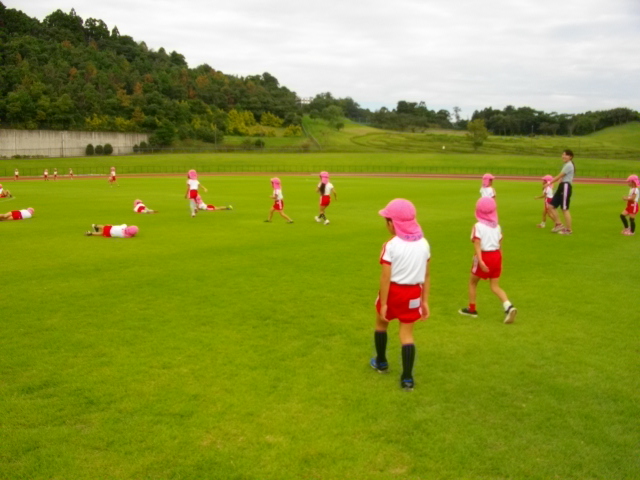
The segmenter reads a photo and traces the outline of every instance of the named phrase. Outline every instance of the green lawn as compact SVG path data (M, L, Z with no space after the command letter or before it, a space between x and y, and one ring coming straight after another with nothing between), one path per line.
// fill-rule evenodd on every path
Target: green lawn
M276 216L272 224L262 223L271 206L269 176L202 176L209 191L204 200L236 207L231 212L204 212L192 220L184 197L184 177L120 178L120 187L110 188L104 178L10 184L16 199L0 201L1 210L35 207L34 219L0 223L3 246L3 319L0 326L0 478L43 478L388 479L586 479L635 479L640 471L640 393L637 321L632 291L639 283L638 238L619 235L625 185L576 185L572 207L575 235L564 238L536 228L541 210L538 182L496 181L505 263L501 284L520 311L514 326L503 325L501 306L485 284L480 285L477 320L456 314L465 303L472 250L469 235L480 181L333 177L339 198L328 210L331 226L315 224L317 176L282 176L286 211L296 222L290 226ZM373 352L374 303L379 275L378 255L388 233L377 211L397 195L413 200L432 250L432 318L416 327L417 355L414 393L400 391L397 324L390 327L389 355L391 374L379 376L367 364ZM92 223L126 223L140 226L140 236L129 240L82 236ZM135 216L131 204L138 197L160 214Z

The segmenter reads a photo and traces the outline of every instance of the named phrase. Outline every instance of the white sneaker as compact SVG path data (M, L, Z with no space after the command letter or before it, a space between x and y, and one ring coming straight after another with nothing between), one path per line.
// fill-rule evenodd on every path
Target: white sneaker
M506 324L510 324L514 322L517 313L517 309L512 305L511 305L506 312L506 314L504 322Z
M545 223L541 223L536 225L538 229L539 228L544 228L546 227Z
M329 225L330 222L327 218L324 222L324 225Z
M314 218L316 222L321 222L321 221L320 217L316 216Z
M553 233L557 233L563 230L564 229L564 225L560 224L556 225L555 225L551 231Z

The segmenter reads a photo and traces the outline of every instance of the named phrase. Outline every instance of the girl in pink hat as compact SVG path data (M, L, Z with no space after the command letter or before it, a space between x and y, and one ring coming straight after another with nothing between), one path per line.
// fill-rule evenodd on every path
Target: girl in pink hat
M92 224L92 230L85 232L85 236L100 236L114 238L130 238L135 236L139 230L137 226L129 226L125 224L119 225L102 225Z
M116 169L115 167L111 167L110 170L109 180L110 186L113 186L115 183L118 187L119 185L115 182L117 182L116 175Z
M482 178L482 185L480 191L480 197L488 197L495 198L496 194L495 189L492 187L492 183L495 177L489 173L485 173Z
M289 223L293 223L292 219L284 213L284 206L282 188L280 179L276 177L271 179L271 183L273 190L271 197L274 201L274 203L269 213L268 219L264 222L271 222L273 215L276 211Z
M631 236L635 234L635 218L639 208L640 186L640 178L636 175L632 175L627 178L627 182L630 188L628 195L623 197L623 200L627 202L626 208L621 212L620 217L624 226L625 227L621 233L625 235Z
M337 194L332 183L329 182L329 176L328 172L324 171L320 173L320 182L317 187L316 192L320 193L320 203L318 216L314 217L317 222L323 222L325 226L331 222L326 218L325 213L326 208L330 205L331 199L331 194L333 194L334 200L337 200Z
M4 214L0 214L0 221L14 220L18 220L32 218L34 211L33 207L21 210L11 211Z
M198 191L201 186L205 192L209 191L197 180L197 173L194 169L188 170L187 179L187 190L184 198L188 198L190 203L191 216L194 217L196 216L198 209L197 197L199 196Z
M147 208L145 204L140 199L136 199L134 202L134 206L133 211L136 213L149 214L153 214L158 213L158 211Z
M227 210L233 210L233 206L231 205L223 206L219 206L217 207L211 204L207 204L205 203L200 195L196 196L196 201L198 210L212 211Z
M376 355L370 362L371 367L381 373L386 373L389 367L386 356L387 331L390 321L398 318L403 368L400 380L401 389L410 390L414 389L413 368L416 351L413 334L414 323L419 320L426 320L429 316L428 300L430 285L429 263L430 255L430 247L423 235L422 230L416 219L416 210L413 204L405 199L393 199L379 214L386 219L387 230L394 236L383 245L380 261L382 268L379 293L376 303L377 314L374 336Z
M498 284L502 269L502 260L501 247L502 233L498 221L496 202L493 198L483 197L477 201L475 215L478 222L473 226L471 236L475 252L469 285L469 306L458 310L460 314L477 317L478 313L476 309L476 292L478 282L482 279L489 279L491 291L502 301L505 314L504 323L513 323L517 310L509 300L506 294Z
M553 177L550 175L545 175L542 179L542 194L538 196L534 197L534 199L540 199L544 198L543 210L542 217L542 222L536 226L539 228L545 228L546 224L546 219L550 206L551 201L553 197L553 192L552 183Z

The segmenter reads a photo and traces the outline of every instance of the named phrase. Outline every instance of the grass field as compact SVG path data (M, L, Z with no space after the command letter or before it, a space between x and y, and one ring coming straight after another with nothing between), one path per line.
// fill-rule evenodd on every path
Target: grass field
M619 235L625 185L576 185L572 206L575 235L564 238L536 228L541 210L538 182L496 182L505 261L502 285L520 312L515 325L503 325L501 307L486 285L480 285L477 320L460 316L456 311L465 304L472 249L469 238L480 181L333 177L339 198L328 210L331 226L314 223L316 176L282 176L286 210L296 223L262 223L271 206L269 176L202 176L211 203L234 204L232 212L203 212L194 219L189 216L182 177L121 178L119 188L110 188L104 178L10 184L16 199L0 201L0 211L35 207L34 219L0 223L3 246L3 320L0 324L0 478L379 479L636 479L640 471L640 401L638 319L634 290L639 283L638 238ZM390 375L379 375L370 369L380 247L389 236L377 211L398 195L413 200L432 250L431 319L417 326L416 390L408 394L398 388L399 352L396 324L390 326ZM83 237L91 223L126 223L140 226L140 235L132 240ZM143 216L132 213L132 201L139 197L160 214Z

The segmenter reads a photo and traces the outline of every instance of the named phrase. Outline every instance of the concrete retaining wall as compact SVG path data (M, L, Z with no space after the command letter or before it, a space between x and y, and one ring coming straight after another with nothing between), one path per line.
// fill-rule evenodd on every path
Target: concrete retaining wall
M71 131L25 130L0 129L0 157L10 158L16 155L20 155L52 157L72 157L85 156L86 148L88 144L105 146L108 142L113 148L113 156L133 153L133 146L142 142L148 142L149 135L137 133L97 132Z

